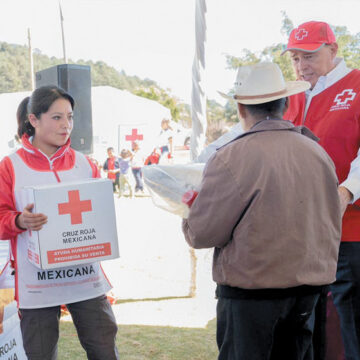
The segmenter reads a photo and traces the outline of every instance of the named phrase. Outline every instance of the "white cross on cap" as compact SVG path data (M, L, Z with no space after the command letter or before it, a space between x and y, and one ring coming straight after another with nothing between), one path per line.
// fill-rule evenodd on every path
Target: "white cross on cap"
M295 34L295 38L300 41L304 39L304 38L308 36L308 31L304 29L300 28L302 29L298 29L298 30Z

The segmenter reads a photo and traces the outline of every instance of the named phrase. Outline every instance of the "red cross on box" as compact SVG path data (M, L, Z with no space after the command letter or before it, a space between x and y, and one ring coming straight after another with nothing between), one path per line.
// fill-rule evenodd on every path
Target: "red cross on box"
M70 214L71 218L71 224L73 225L82 223L82 212L87 212L92 211L92 207L91 200L85 200L81 201L80 198L79 190L72 190L68 192L69 203L62 203L58 204L59 215Z
M132 142L132 146L133 146L135 141L138 140L143 140L143 136L142 134L138 134L138 129L132 129L132 131L131 135L126 135L125 138L126 141L130 141Z

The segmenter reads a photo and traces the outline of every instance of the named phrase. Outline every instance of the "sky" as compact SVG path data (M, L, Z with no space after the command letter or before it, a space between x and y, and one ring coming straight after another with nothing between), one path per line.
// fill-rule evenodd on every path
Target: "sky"
M123 70L129 75L136 75L142 78L150 78L185 102L190 103L192 82L192 66L195 50L195 0L60 0L64 19L66 52L68 57L75 61L80 59L96 61L101 60L119 70ZM333 25L346 26L352 34L360 32L360 23L356 14L360 14L360 0L245 0L207 0L205 60L206 67L204 75L207 97L225 103L216 90L228 91L232 86L235 76L234 70L226 69L226 54L239 56L245 48L259 53L264 47L281 42L285 43L287 39L280 31L282 23L282 10L286 13L296 26L308 20L323 20ZM59 0L0 0L0 41L24 45L28 44L27 29L31 31L32 47L49 56L62 57L63 53L59 9Z

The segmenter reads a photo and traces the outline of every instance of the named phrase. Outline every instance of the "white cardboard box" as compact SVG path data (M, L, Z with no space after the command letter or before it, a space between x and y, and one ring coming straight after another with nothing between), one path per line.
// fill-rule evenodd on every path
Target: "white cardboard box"
M42 269L48 269L110 259L119 258L119 253L112 182L107 179L89 179L81 181L62 183L51 185L25 187L22 193L24 204L34 203L33 212L46 214L49 220L40 231L31 231L28 244L28 258L31 263Z

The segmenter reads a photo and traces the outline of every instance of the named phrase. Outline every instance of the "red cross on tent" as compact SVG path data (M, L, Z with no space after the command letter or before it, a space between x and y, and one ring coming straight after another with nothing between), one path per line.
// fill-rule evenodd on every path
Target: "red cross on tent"
M143 140L143 136L142 134L138 134L138 129L132 129L132 131L131 135L126 135L125 138L126 141L131 141L131 145L133 146L135 141L138 140Z
M73 225L82 223L82 212L87 212L92 211L92 207L91 200L85 200L81 201L80 198L79 190L72 190L68 192L69 203L62 203L58 204L59 215L70 214L71 218L71 224Z

